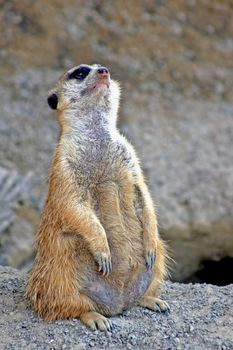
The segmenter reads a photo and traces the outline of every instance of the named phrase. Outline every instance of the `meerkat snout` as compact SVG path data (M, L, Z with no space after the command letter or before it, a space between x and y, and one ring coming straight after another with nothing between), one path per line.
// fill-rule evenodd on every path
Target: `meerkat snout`
M110 77L109 70L107 68L103 67L100 68L98 68L97 73L98 73L97 78L97 83L93 85L94 90L96 87L100 87L101 85L105 85L108 89L110 85Z
M109 72L107 68L103 67L102 67L98 69L98 73L102 76L108 76Z

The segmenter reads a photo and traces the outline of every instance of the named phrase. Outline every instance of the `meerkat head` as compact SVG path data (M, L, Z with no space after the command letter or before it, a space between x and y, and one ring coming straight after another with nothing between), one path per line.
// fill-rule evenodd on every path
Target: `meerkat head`
M117 111L118 107L120 92L118 84L110 78L110 73L108 69L97 64L91 65L82 64L69 70L61 77L53 90L51 90L48 96L48 103L51 108L61 112L78 110L83 111L86 109L101 107Z

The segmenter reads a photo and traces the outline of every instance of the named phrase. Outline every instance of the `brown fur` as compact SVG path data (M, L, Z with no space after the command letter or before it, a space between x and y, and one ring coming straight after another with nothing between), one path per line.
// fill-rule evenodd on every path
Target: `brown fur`
M53 162L50 176L48 196L37 237L37 253L35 265L28 281L27 295L36 311L47 320L64 319L78 317L87 325L93 329L111 329L111 323L105 316L115 315L136 304L156 310L165 311L169 308L167 303L155 297L166 275L166 253L164 245L158 233L156 216L153 203L143 177L139 164L132 146L120 135L115 126L119 95L118 85L108 77L109 85L93 89L93 82L99 82L98 65L92 65L90 74L81 82L68 79L69 71L61 78L53 91L58 98L57 112L61 127L60 139ZM156 251L156 259L154 264L153 255Z

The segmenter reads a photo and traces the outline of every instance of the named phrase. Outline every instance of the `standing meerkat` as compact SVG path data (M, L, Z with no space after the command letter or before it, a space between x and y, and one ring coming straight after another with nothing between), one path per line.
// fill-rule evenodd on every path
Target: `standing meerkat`
M37 236L37 251L36 262L28 280L27 295L36 311L47 320L65 319L79 317L90 329L110 330L112 326L111 321L105 317L118 314L134 305L140 305L156 311L166 311L170 309L166 302L155 296L166 275L166 253L163 241L159 237L154 206L133 148L119 132L116 127L119 98L119 88L117 83L110 78L109 70L99 65L81 65L70 70L63 75L49 95L48 103L52 109L56 109L61 128L60 138L53 161L49 183L49 192Z

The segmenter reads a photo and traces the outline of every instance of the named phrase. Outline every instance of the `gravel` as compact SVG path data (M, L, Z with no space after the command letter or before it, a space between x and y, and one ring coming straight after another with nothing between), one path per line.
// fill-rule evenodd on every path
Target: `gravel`
M37 317L34 313L26 304L24 296L27 274L11 268L0 267L0 349L8 350L29 349L70 349L75 350L98 349L176 349L185 350L191 349L200 350L206 349L227 350L233 349L233 311L232 307L233 293L232 284L224 287L202 284L182 284L167 282L162 292L162 297L168 301L171 307L171 314L154 313L146 309L136 307L112 319L114 325L112 333L97 331L93 332L88 329L77 319L48 323Z
M31 2L27 0L1 0L0 23L0 103L1 109L0 132L0 192L5 190L5 181L1 181L1 173L7 173L19 190L7 203L0 199L3 207L0 211L0 240L0 264L20 268L27 266L32 262L34 234L37 228L41 211L46 197L48 176L52 155L56 146L59 129L55 114L49 108L46 101L47 94L62 73L76 64L97 62L109 68L113 78L119 81L122 87L122 100L119 116L119 126L136 148L153 197L157 203L161 236L169 243L172 258L176 261L172 275L174 280L181 281L196 273L206 261L233 257L233 218L232 213L233 191L233 159L232 154L233 130L233 26L230 20L233 16L232 1L141 1L127 0L127 7L124 0L113 1L53 0L42 0ZM29 175L33 175L24 187L18 187Z

